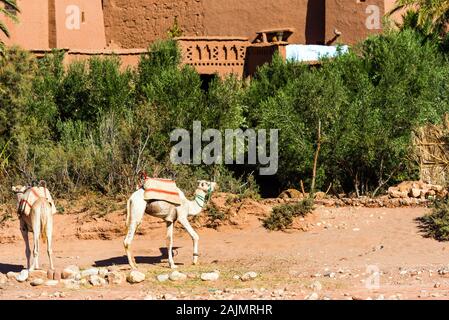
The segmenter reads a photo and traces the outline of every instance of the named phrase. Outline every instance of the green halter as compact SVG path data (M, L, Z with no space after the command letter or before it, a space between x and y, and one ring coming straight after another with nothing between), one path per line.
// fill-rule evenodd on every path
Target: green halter
M207 193L205 197L201 195L195 195L195 201L199 207L203 208L207 201L209 200L212 193L212 188L213 187L209 186ZM203 205L202 205L197 201L199 200L203 202Z

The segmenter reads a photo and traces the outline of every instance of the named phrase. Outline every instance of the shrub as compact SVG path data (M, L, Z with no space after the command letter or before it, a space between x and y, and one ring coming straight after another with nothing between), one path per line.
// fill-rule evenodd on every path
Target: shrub
M430 237L440 241L449 241L449 200L440 200L435 202L431 213L417 219L417 221L420 225L420 228L426 237Z
M268 218L263 221L263 225L266 229L271 230L283 230L288 228L292 225L294 217L303 217L312 212L314 203L313 199L309 198L305 199L293 204L286 204L274 207L271 214Z

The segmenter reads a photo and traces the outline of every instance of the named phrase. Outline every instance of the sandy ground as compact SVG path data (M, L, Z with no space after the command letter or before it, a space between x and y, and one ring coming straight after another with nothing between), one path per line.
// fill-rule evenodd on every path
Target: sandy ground
M157 282L156 275L170 272L167 266L164 225L151 218L147 219L140 235L136 236L133 247L140 270L146 273L147 279L142 283L134 285L124 283L118 286L84 287L76 290L66 289L62 284L55 287L32 287L27 283L22 284L10 280L0 291L0 299L142 299L146 298L187 299L305 299L315 292L318 299L447 299L449 295L449 270L444 274L449 262L449 244L425 238L420 233L416 219L429 211L425 208L374 209L370 208L330 208L320 207L305 221L297 221L296 225L307 225L308 232L296 229L285 232L269 232L262 227L259 216L249 215L242 226L223 226L217 230L203 228L199 230L200 238L200 265L191 266L192 242L183 229L177 229L175 234L176 260L179 271L192 275L215 270L220 270L220 279L215 282L203 282L197 278L188 279L182 282ZM125 272L129 269L122 245L124 230L117 229L113 236L105 235L109 240L81 240L71 235L58 235L54 244L55 263L59 269L74 264L84 268L92 266L105 267L116 265ZM0 258L0 272L20 271L25 262L23 242L17 236L18 221L12 221L2 227ZM66 228L69 220L74 218L69 215L56 215L55 233ZM233 277L249 271L259 272L259 277L252 281L244 282ZM41 261L47 266L46 252L42 250Z

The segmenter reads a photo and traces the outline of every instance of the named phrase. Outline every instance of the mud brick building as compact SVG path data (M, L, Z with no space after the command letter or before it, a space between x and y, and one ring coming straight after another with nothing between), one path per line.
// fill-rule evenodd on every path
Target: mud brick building
M221 73L243 73L243 65L251 65L250 56L255 60L265 61L270 57L263 57L290 44L332 45L337 43L352 44L371 34L380 32L382 27L381 18L394 4L394 0L177 0L17 0L21 11L19 15L20 23L7 22L11 35L11 39L5 39L6 44L16 44L40 54L55 47L66 50L70 61L96 55L119 54L127 65L134 65L138 60L138 56L156 39L165 38L176 20L183 33L183 37L179 39L186 62L208 73L215 71ZM252 55L247 55L253 45Z

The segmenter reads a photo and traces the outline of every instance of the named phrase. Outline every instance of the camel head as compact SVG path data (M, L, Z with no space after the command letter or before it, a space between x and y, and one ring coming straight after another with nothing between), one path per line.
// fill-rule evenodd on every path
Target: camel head
M218 188L216 187L218 187L216 182L212 182L204 180L199 180L198 183L199 183L198 188L199 189L203 191L207 194L210 194Z
M12 187L12 191L18 195L24 194L25 192L28 188L28 187L20 185L17 185Z

